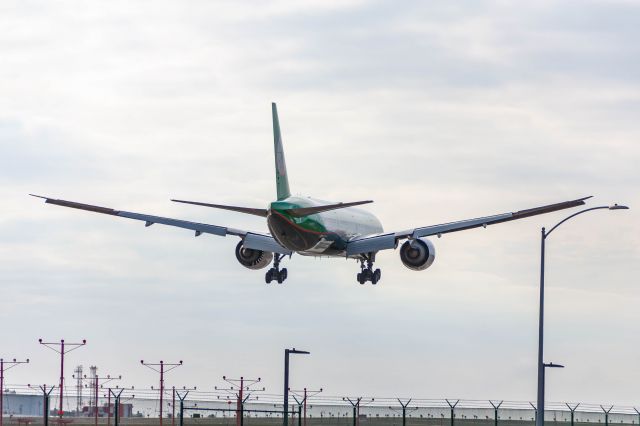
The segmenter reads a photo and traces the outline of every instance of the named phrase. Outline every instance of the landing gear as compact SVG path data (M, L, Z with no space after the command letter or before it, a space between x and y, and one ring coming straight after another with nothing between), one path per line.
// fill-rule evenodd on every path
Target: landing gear
M369 281L374 285L378 283L381 277L381 270L377 269L373 270L373 265L375 254L370 252L365 258L361 259L361 272L357 274L357 281L362 285ZM364 265L366 260L366 266Z
M284 255L280 255L276 253L274 256L273 267L266 272L265 279L265 283L270 284L274 279L280 284L284 282L288 276L288 272L286 268L283 268L281 271L279 268L280 261L284 258Z

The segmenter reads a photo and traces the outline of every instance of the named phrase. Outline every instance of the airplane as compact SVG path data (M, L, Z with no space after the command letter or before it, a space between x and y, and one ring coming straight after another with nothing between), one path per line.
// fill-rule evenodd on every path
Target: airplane
M375 286L381 279L381 269L374 269L376 254L381 250L397 249L401 241L399 256L403 265L412 270L421 271L430 267L435 261L435 248L429 237L465 230L511 221L583 205L588 197L512 212L477 218L388 232L384 231L380 221L372 213L356 207L373 201L330 202L308 197L291 195L276 104L272 102L272 112L275 159L275 175L277 199L264 208L254 208L215 204L203 202L172 199L173 202L233 211L265 218L269 232L262 233L209 224L138 213L30 194L35 197L46 199L45 203L142 221L148 227L156 223L195 231L195 237L205 234L220 236L232 235L240 238L235 250L236 258L241 265L249 269L256 270L272 265L265 275L266 284L276 281L280 284L288 278L287 268L279 268L284 257L295 255L357 259L361 265L356 277L360 285L370 281Z

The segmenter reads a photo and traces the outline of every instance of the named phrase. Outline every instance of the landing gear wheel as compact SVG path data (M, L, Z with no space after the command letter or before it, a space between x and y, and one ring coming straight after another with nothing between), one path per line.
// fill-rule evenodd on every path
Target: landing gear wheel
M381 270L377 269L373 270L373 266L375 258L375 253L369 253L369 254L360 259L361 272L357 274L357 280L361 285L369 281L374 285L378 283L381 277Z
M381 277L381 271L380 269L376 269L373 273L371 279L372 284L375 285L377 284Z
M268 284L275 280L280 284L284 282L287 278L288 274L286 267L281 270L279 268L280 262L285 255L281 255L275 254L274 258L273 267L268 270L265 276L265 282Z

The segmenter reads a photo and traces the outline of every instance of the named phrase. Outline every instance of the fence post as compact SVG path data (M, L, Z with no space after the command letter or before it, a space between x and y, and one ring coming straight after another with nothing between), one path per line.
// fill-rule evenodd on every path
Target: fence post
M178 392L176 392L177 395L180 401L179 426L184 426L184 401L188 395L189 391L187 391L182 395Z
M114 422L115 426L119 426L119 420L120 416L119 409L120 405L119 400L120 402L120 398L118 395L115 399L114 404L114 415L115 417Z
M494 426L498 426L498 410L501 405L502 405L503 401L500 401L497 405L495 404L490 400L489 401L492 406L493 406L494 410Z
M537 411L536 407L533 403L529 402L529 404L532 408L534 412L534 424L537 424Z
M49 426L49 408L50 396L51 392L56 388L53 386L49 389L47 389L47 385L43 385L39 387L43 393L43 426ZM28 385L29 387L32 385Z
M576 404L574 407L572 407L567 403L564 404L569 408L569 409L571 413L570 416L570 421L571 421L570 425L573 426L574 426L574 414L580 403Z
M456 400L456 402L452 404L448 399L445 399L445 400L450 407L451 411L451 420L450 422L451 426L454 426L455 420L455 411L454 413L455 407L456 407L460 400Z
M44 426L48 426L49 422L49 394L45 392L44 401L44 414L43 412L44 418L43 420Z
M605 426L608 426L609 424L609 414L613 407L613 405L609 407L611 408L607 409L609 410L605 409L601 404L600 406L601 408L605 414Z

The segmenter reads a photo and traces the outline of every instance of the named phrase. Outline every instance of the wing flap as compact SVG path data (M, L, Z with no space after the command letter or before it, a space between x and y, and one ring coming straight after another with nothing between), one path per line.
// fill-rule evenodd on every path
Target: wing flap
M418 228L411 230L400 232L395 234L397 238L416 238L459 231L511 221L574 207L584 205L586 200L592 197L589 196L573 200L513 212L478 218Z
M353 240L347 243L346 251L346 255L349 256L365 253L370 253L382 250L395 248L397 244L397 241L395 233L385 234L376 236Z
M249 232L246 235L243 240L243 246L246 248L268 252L282 254L287 255L291 255L292 251L285 248L280 245L273 237Z
M214 225L188 221L164 217L117 210L111 208L64 200L56 199L30 194L32 196L44 199L46 203L98 213L127 218L135 220L143 221L147 227L157 223L195 231L196 237L204 233L220 236L233 235L243 237L249 232L241 230ZM265 238L273 238L266 235Z

